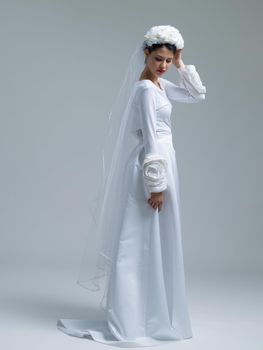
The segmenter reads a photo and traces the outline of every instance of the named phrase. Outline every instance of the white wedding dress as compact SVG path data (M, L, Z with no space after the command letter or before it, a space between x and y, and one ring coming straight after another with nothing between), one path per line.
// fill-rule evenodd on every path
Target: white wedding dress
M136 92L133 104L133 131L138 139L138 144L127 160L125 184L128 188L126 202L116 260L110 276L107 297L106 315L104 320L97 321L70 319L60 319L57 323L58 329L70 335L92 339L99 342L120 347L135 347L156 345L193 337L187 304L185 285L180 212L180 193L176 154L172 141L171 122L172 101L192 103L204 100L206 88L202 83L198 73L193 65L186 65L178 70L180 79L179 86L164 78L159 78L161 89L150 80L141 80L136 82ZM150 192L162 192L164 196L164 202L161 211L153 209L147 201L150 196Z

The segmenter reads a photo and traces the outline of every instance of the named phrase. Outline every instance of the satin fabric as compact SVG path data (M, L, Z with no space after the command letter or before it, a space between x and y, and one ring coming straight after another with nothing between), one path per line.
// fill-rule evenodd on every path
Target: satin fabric
M157 345L166 341L177 340L192 337L192 333L187 306L185 286L181 231L180 210L179 183L175 150L172 143L172 134L157 133L159 152L165 156L168 161L168 170L167 177L168 187L164 194L164 203L161 211L155 210L146 203L145 189L143 185L141 159L144 153L143 144L139 143L135 151L130 158L126 168L129 190L127 201L114 270L111 275L107 299L107 321L86 321L61 319L58 326L63 332L77 336L84 336L91 335L93 339L103 343L137 346L144 346Z
M166 174L167 186L164 192L164 201L161 211L152 208L147 202L150 194L143 177L143 163L147 150L142 133L138 132L139 120L138 112L135 101L134 127L132 131L138 139L138 143L127 160L123 185L120 189L126 198L119 235L118 247L114 263L111 272L106 298L105 319L96 321L71 319L59 319L56 327L65 333L73 336L89 338L102 343L122 347L136 347L157 345L169 342L193 337L189 315L186 294L182 242L180 202L180 187L176 157L171 130L171 117L172 105L169 99L182 102L197 102L205 98L202 91L194 97L187 89L176 85L164 79L160 78L162 90L150 81L137 81L139 99L141 87L153 90L156 97L156 111L155 149L167 162L167 170ZM189 78L187 84L195 84ZM187 66L184 73L187 77Z

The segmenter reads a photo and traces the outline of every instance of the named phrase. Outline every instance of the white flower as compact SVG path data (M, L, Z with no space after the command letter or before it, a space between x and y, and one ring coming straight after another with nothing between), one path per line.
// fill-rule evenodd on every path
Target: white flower
M144 47L147 46L145 45L150 46L157 43L168 43L173 44L175 45L177 49L182 49L184 46L184 41L178 29L170 25L160 25L158 26L154 26L150 28L144 36Z
M168 164L168 163L167 159L158 154L146 154L145 158L143 162L143 175L145 183L148 188L150 192L157 192L165 190L167 187L167 180L166 175Z

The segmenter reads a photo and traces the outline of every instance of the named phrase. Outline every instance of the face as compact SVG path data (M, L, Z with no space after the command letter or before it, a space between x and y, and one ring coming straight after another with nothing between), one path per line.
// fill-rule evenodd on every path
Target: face
M174 56L173 51L170 50L164 46L150 53L146 48L145 51L146 57L147 59L146 64L148 69L150 70L153 75L158 76L162 76L169 68L172 64L173 56Z

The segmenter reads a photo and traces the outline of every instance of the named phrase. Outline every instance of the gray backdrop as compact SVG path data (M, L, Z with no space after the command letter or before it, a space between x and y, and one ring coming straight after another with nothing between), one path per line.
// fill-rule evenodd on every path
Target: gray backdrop
M261 41L263 4L260 0L220 1L202 0L168 1L137 1L79 1L6 1L0 1L1 72L0 87L0 106L1 216L0 220L1 240L0 248L1 266L15 270L22 267L26 269L55 268L74 268L69 280L73 284L87 237L89 201L94 192L93 183L100 170L99 148L109 108L115 97L125 70L128 58L145 32L153 25L170 24L178 27L184 38L183 60L185 64L194 64L207 88L206 100L197 104L175 103L172 116L174 145L176 149L181 187L183 238L186 275L203 272L262 273L262 168L262 45ZM173 66L165 77L176 82L179 76ZM34 279L38 272L33 272Z
M73 1L12 1L1 3L1 105L1 221L1 259L4 264L65 264L77 264L86 237L88 200L93 191L92 178L96 173L92 167L98 166L99 146L104 121L124 73L129 56L140 39L150 26L160 24L171 24L179 28L184 38L183 61L187 64L195 64L207 89L206 101L196 104L175 103L173 110L173 132L181 183L183 236L186 263L190 269L211 268L242 270L262 269L262 118L262 79L261 58L263 53L259 35L262 29L261 14L263 7L261 2L231 1L188 1L164 1L160 7L156 1ZM178 74L173 66L165 78L177 82Z

